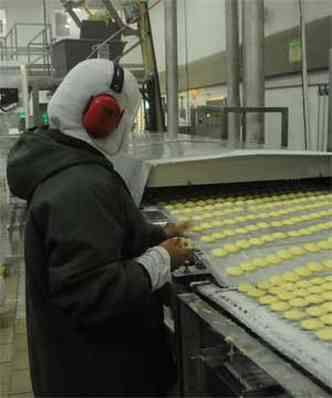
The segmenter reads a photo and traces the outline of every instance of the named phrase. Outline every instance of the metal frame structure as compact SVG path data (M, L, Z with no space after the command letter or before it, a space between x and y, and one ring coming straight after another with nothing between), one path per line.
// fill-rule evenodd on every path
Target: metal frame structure
M281 148L288 148L288 121L289 111L287 107L225 107L221 109L225 113L224 124L224 134L223 138L228 140L229 136L229 123L228 119L230 113L238 113L242 114L242 127L243 125L242 138L243 142L246 142L247 123L246 116L249 113L281 113Z
M236 359L239 355L242 361L255 364L254 374L249 375L250 368L247 368L245 377L250 377L269 382L269 388L280 393L276 396L304 398L315 397L331 397L328 393L272 349L252 335L248 331L212 306L205 300L195 293L184 293L177 296L176 336L179 360L178 364L180 391L181 396L190 397L205 396L209 383L206 377L206 372L204 368L211 368L228 391L220 392L220 397L230 396L229 392L239 394L234 396L270 396L264 388L263 382L260 391L233 391L239 387L237 383L231 383L231 378L227 377L221 373L222 366L226 361L228 365L228 370L232 371L233 363L235 372ZM244 379L243 387L249 389L248 385ZM278 386L283 388L284 392L278 390ZM271 381L275 382L274 386Z

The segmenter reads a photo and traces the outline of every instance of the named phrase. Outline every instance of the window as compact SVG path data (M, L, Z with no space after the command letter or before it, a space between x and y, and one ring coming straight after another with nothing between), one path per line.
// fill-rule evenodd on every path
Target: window
M6 13L4 9L0 9L0 37L1 37L5 36L7 32L6 31Z

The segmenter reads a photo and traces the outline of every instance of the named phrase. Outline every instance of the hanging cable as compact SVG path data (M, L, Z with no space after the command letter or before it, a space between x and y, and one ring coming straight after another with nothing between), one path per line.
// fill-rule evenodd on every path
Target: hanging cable
M187 0L184 0L184 12L185 34L185 68L186 80L187 102L187 107L186 105L187 110L186 114L187 128L187 133L189 129L189 124L191 120L189 120L189 117L191 117L190 106L190 97L189 92L190 88L189 69L189 53L188 32L188 20L187 9L188 11L187 4Z
M124 25L123 27L109 37L103 42L99 45L94 48L94 49L89 55L86 59L89 59L95 55L99 50L99 49L103 47L116 37L122 33L124 31L128 29L128 26ZM146 11L143 15L149 14L147 13L161 2L163 0L157 0L156 2L149 7L148 7ZM132 21L133 24L138 22L140 16L139 16Z

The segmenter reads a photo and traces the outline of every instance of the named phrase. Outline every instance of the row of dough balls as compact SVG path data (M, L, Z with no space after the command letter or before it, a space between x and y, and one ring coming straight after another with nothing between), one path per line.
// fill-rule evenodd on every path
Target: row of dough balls
M280 314L286 319L292 321L298 321L302 329L312 331L316 331L316 335L323 341L332 341L332 275L329 276L300 281L296 283L276 286L264 289L250 285L243 284L239 286L239 290L252 298L256 299L260 304L269 306L270 310ZM260 287L265 282L268 286L269 281L262 281ZM306 282L305 287L302 286Z
M290 238L295 236L292 232L296 232L296 237L313 235L317 232L323 231L332 228L332 223L328 223L328 225L321 225L313 231L308 228L296 231L282 232L278 232L270 234L262 235L257 237L244 240L239 240L233 243L225 244L222 248L218 248L211 251L211 254L215 257L225 257L239 252L246 249L253 247L263 246L267 243ZM323 241L316 243L308 243L303 245L303 249L310 253L317 253L324 250L331 250L331 237L327 241ZM287 260L287 255L285 255L285 260ZM296 249L300 252L301 249Z
M171 211L172 210L201 207L202 208L217 204L222 206L247 205L264 203L275 202L288 202L295 200L300 200L299 204L300 203L309 199L309 200L314 198L319 200L331 197L331 193L321 192L308 192L304 193L292 193L288 194L264 196L254 199L251 195L242 196L225 198L211 198L204 200L196 200L198 201L191 200L186 202L170 203L160 203L160 205Z
M242 215L226 219L218 220L217 221L205 222L197 225L191 230L194 232L200 232L214 228L220 227L226 225L232 225L262 219L269 218L267 219L288 215L291 213L301 212L327 206L326 202L323 203L319 202L317 203L309 204L302 206L297 206L291 207L277 211L273 211L268 213L263 212L256 214L250 214ZM237 212L237 209L232 209L225 212L214 212L191 217L182 217L183 220L200 221L210 218L222 217ZM309 214L304 214L287 220L273 221L275 227L276 226L291 225L297 222L305 222L309 220ZM317 218L324 217L332 214L332 210L330 205L328 205L328 209L322 210L319 212L310 213L317 215Z
M316 243L308 243L301 246L292 246L286 249L283 249L269 255L260 257L256 257L252 259L244 261L235 267L230 267L226 268L226 275L236 277L249 273L253 273L265 268L280 266L284 263L314 252L319 249L319 251L324 250L332 250L332 237L327 240L323 240ZM294 272L300 276L310 276L311 273L320 272L322 271L322 267L329 268L332 260L326 260L322 262L322 264L315 262L308 262L305 266L297 267Z
M204 206L191 206L187 207L182 205L177 205L179 206L173 208L166 205L165 208L173 215L211 212L211 211L215 210L230 209L244 210L246 204L242 202L238 202L234 203L230 202L226 203L221 203L217 202L217 203ZM329 205L332 199L332 194L328 195L312 196L306 198L294 199L287 201L280 201L274 200L270 203L266 203L262 205L258 203L253 203L248 207L246 207L246 210L257 211L272 209L276 207L282 207L296 205L302 206L305 204L312 202L323 202Z
M330 217L332 214L332 208L327 210L323 210L319 212L311 213L300 216L296 216L283 220L268 222L261 222L233 229L225 230L202 236L201 241L208 243L212 243L219 239L222 239L229 236L240 235L271 228L276 228L287 227L295 225L300 225L306 222L316 221L326 217ZM217 221L209 223L204 223L199 226L192 227L192 232L199 232L214 228L217 226L236 224L242 217L235 217L233 220ZM317 225L309 226L312 232L320 231ZM305 233L302 235L296 231L292 232L293 237L305 236Z

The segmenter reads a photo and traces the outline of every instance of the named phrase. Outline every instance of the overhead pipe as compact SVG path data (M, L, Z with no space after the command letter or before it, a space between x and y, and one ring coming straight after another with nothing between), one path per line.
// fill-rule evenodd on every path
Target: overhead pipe
M177 51L178 47L177 42L177 0L164 0L165 10L165 32L166 66L167 94L167 124L168 138L176 139L178 134L179 120L178 88L178 56Z
M239 25L238 0L226 0L225 6L226 28L226 36L227 76L227 104L231 107L240 107L240 93L239 89L240 81L240 58L239 35ZM228 146L232 148L238 148L240 144L240 121L239 114L235 113L230 113L228 123Z
M307 62L306 39L305 21L304 14L304 0L299 0L300 27L301 35L301 48L302 70L302 83L303 105L304 132L305 144L305 150L309 150L312 149L311 137L309 116L308 93L308 81Z
M242 33L243 37L242 41L243 45L243 94L245 107L265 107L264 50L264 0L243 0L242 5L243 27ZM264 113L250 113L246 115L246 146L250 148L257 148L264 143Z
M327 141L327 150L328 152L332 152L332 49L330 49L329 52L329 88L328 93L329 97L328 106L328 122Z

